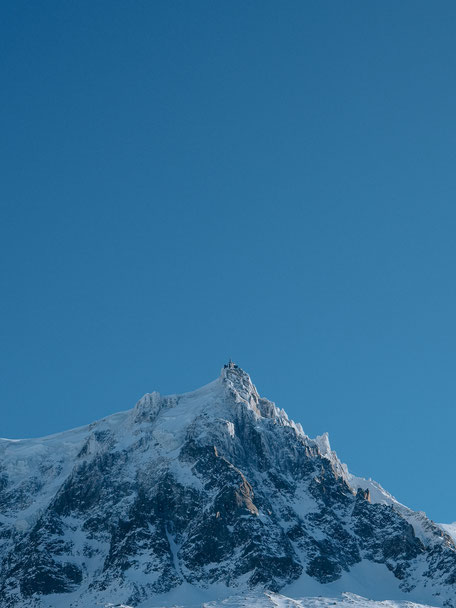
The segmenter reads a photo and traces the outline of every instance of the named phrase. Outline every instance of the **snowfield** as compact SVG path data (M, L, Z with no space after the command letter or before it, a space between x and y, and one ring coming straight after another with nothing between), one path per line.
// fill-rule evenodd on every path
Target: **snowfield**
M340 596L335 598L315 597L293 599L280 594L268 592L235 596L219 601L197 603L190 605L184 605L175 604L170 608L327 608L331 607L342 608L434 608L428 605L418 604L407 601L373 601L355 594L349 593L344 593ZM132 608L124 604L108 604L105 608ZM152 604L149 604L143 608L168 608L168 606Z

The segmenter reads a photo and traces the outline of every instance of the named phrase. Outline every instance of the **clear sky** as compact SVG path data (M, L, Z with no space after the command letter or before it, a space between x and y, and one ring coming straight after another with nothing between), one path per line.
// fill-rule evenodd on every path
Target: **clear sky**
M444 1L159 1L3 2L0 22L1 124L0 234L1 286L0 437L48 435L131 407L145 391L184 392L213 380L229 356L249 372L259 391L285 409L312 436L329 430L332 446L355 473L378 480L401 501L439 521L456 521L455 446L456 418L456 210L455 205L456 3Z

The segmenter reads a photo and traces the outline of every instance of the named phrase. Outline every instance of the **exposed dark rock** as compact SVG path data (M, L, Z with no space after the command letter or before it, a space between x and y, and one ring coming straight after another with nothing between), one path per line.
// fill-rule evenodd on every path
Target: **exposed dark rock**
M384 504L374 503L368 485L358 488L330 448L326 436L312 441L271 402L259 397L247 374L238 368L226 366L219 381L192 394L162 398L156 393L145 396L129 414L90 425L77 441L39 445L40 460L30 450L30 462L8 467L8 455L16 446L7 444L0 480L0 505L5 518L0 524L0 596L4 598L2 608L41 607L40 600L50 594L76 591L98 601L115 593L119 600L134 605L186 582L205 588L215 582L233 586L262 587L277 591L304 573L323 584L334 582L362 560L384 565L393 574L404 591L418 591L424 583L447 607L456 608L456 546L450 537L423 516L412 512L385 495ZM31 473L18 475L27 466ZM415 534L414 522L422 536Z

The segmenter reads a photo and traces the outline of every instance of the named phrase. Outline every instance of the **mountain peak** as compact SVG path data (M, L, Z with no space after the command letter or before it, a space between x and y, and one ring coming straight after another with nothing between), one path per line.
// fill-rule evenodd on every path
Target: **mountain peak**
M228 363L224 365L221 371L221 380L230 394L234 397L236 401L242 401L257 414L261 416L261 412L258 408L260 397L256 388L252 382L248 373L241 368L230 359Z
M106 604L112 600L137 607L163 605L165 595L175 605L173 594L206 591L214 598L231 590L299 588L314 589L317 594L340 591L434 601L440 606L455 608L456 546L449 533L423 516L401 505L375 482L352 476L331 449L327 433L311 440L276 404L260 396L248 373L229 360L216 380L191 392L164 396L156 392L145 395L133 409L57 436L13 443L0 440L0 595L4 608L64 608L71 601L74 608Z

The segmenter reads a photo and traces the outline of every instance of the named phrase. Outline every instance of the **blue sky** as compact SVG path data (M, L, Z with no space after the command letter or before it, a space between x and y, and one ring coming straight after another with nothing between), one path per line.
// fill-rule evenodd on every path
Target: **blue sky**
M288 411L313 436L329 430L332 446L355 473L375 478L403 502L439 521L456 521L455 452L456 407L455 162L456 53L454 42L456 6L453 2L387 1L118 2L13 2L3 5L0 27L1 112L1 316L0 436L21 437L55 433L131 407L145 391L182 392L212 381L229 355L250 373L260 392Z

